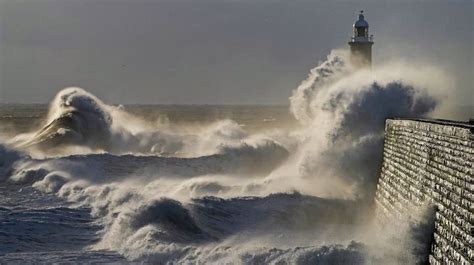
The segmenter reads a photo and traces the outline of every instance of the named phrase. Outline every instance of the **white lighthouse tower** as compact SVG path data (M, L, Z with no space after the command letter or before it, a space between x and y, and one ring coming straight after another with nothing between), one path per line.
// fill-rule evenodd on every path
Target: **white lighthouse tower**
M369 36L369 24L365 19L363 13L361 9L358 20L353 24L353 35L348 43L350 45L351 57L351 62L354 68L359 68L370 67L372 60L372 45L374 44L372 35Z

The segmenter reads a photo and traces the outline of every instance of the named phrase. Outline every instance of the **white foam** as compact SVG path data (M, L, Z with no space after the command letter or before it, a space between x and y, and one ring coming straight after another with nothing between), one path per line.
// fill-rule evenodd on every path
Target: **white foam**
M150 124L126 112L125 108L107 105L83 89L70 88L60 92L53 101L44 126L36 132L21 137L19 148L31 152L38 148L41 159L33 159L0 145L0 175L9 176L9 181L30 185L44 192L51 192L76 204L91 207L93 213L105 226L102 238L93 248L114 250L133 260L142 260L158 263L192 263L198 261L213 263L308 263L338 261L346 258L358 262L405 262L413 257L402 249L412 243L409 226L394 226L382 231L369 218L372 196L381 162L384 119L389 116L427 116L437 105L437 97L430 94L439 91L445 83L442 75L431 68L413 67L401 64L380 66L373 71L363 70L356 72L347 65L347 51L333 51L327 60L312 70L309 77L292 93L291 111L304 127L287 132L281 131L266 135L250 135L234 121L226 120L192 129L167 123ZM44 142L53 143L60 148L51 150L40 146ZM401 244L387 245L394 237ZM436 82L430 81L432 73L437 73ZM209 195L220 196L202 198Z

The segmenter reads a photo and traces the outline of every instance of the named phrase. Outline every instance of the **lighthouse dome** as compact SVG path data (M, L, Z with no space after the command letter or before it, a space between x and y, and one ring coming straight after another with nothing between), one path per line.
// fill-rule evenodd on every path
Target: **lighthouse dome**
M369 26L368 22L364 19L364 15L362 13L360 14L359 15L359 19L354 23L353 27L362 28L368 28Z

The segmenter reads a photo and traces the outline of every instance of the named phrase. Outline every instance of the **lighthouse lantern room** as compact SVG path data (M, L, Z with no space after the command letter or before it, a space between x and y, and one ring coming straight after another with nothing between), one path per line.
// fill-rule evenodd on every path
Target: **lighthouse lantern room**
M349 42L351 55L351 62L353 67L358 68L370 67L372 60L372 45L374 44L372 35L369 36L369 26L368 22L364 18L363 10L361 10L359 16L358 20L353 24L353 35Z

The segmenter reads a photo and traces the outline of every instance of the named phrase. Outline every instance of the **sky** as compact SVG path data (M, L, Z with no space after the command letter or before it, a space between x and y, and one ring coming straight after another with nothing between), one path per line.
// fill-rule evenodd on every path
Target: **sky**
M176 0L172 1L116 0L0 0L0 103L47 103L62 88L73 86L83 87L108 103L139 104L287 104L292 91L307 77L309 71L334 48L346 48L359 10L363 9L375 40L373 55L375 65L394 59L401 59L438 65L456 81L451 89L458 105L472 105L474 101L473 73L473 0L423 1L409 0L389 1L341 1L319 0L309 1L233 0Z

